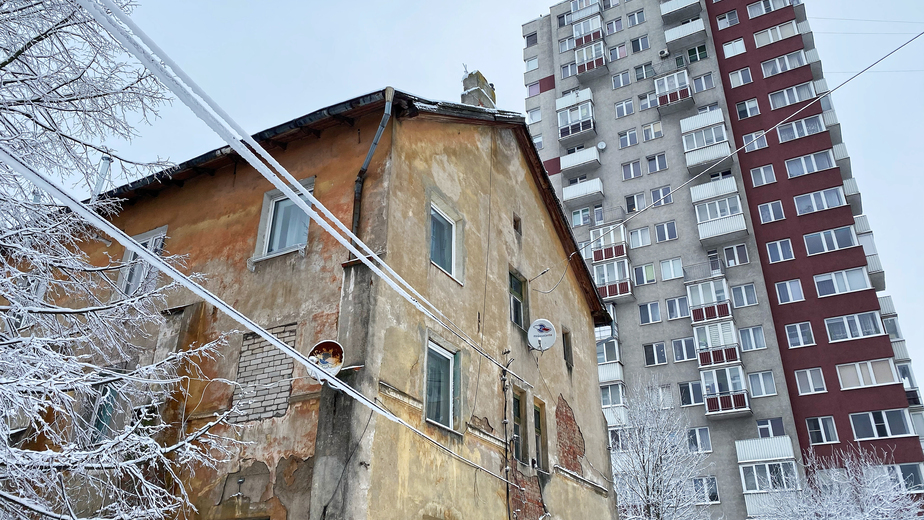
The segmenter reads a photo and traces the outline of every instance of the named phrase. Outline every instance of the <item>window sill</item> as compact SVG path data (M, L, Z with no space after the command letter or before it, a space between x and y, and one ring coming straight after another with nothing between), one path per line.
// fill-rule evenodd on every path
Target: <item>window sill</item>
M829 391L826 390L822 391L802 393L797 394L801 397L802 396L806 396L824 394L829 393L827 392Z
M810 443L810 446L833 445L836 444L840 444L840 441L830 441L828 442Z
M455 435L460 441L463 437L463 434L448 426L430 419L426 419L425 422L430 425L436 427L441 431Z
M865 339L883 336L888 335L884 333L874 334L868 335L852 338L848 338L833 340L829 339L829 344L840 343Z
M459 286L464 287L464 284L460 281L452 274L447 271L443 268L431 260L431 265L436 267L437 269L445 274L451 279L456 282Z
M305 244L301 244L295 247L288 248L259 256L255 256L247 259L247 267L250 272L255 272L256 264L263 261L297 252L300 256L305 257L307 252L307 243Z
M813 343L811 344L807 344L796 346L789 346L789 349L796 349L810 347L817 346L817 344Z
M903 381L894 381L896 382L883 383L879 384L858 386L846 388L841 388L841 391L861 390L864 389L877 388L885 386L903 385Z
M857 442L868 441L878 441L890 439L903 438L918 438L917 434L912 433L910 434L896 435L892 436L880 437L869 438L857 439L853 439Z

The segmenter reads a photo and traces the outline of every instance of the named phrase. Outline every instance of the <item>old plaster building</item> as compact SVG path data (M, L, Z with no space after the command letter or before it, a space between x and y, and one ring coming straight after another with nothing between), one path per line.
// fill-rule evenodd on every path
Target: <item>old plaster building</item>
M576 246L521 115L462 104L432 102L388 88L334 105L261 132L256 137L298 180L483 351L484 356L442 324L425 316L378 278L226 147L183 163L170 174L143 179L109 193L127 200L114 222L132 236L186 257L187 271L206 274L209 289L305 355L321 340L337 339L344 348L346 369L338 376L434 440L435 444L306 376L306 370L252 334L239 335L205 370L208 375L238 381L240 390L217 382L191 384L185 409L166 411L185 418L193 429L235 404L243 410L223 432L245 442L230 462L213 470L198 467L187 481L199 519L346 519L615 518L615 497L607 486L609 462L605 421L599 407L593 329L611 322L585 265L576 259L557 288L529 282L547 267L561 274ZM170 296L171 328L160 333L158 349L174 349L237 327L227 318L188 292ZM544 352L529 349L525 330L535 318L549 318L559 333L557 342ZM477 73L468 79L477 87L482 103L493 104L493 92ZM357 178L380 123L385 127L365 173ZM118 244L91 251L96 258L123 255ZM137 276L122 276L119 283L130 292ZM444 449L466 458L479 469L452 457Z
M601 295L618 323L618 337L607 337L609 328L598 332L598 357L603 407L616 439L626 386L660 378L665 396L691 419L690 448L708 451L710 466L694 484L703 506L737 520L759 513L762 493L792 488L803 450L813 448L823 455L852 443L886 450L895 457L889 472L910 491L924 491L919 435L924 436L924 412L890 297L876 295L885 289L885 280L830 97L807 108L777 129L773 127L829 89L800 0L573 0L552 5L550 13L523 25L527 117L531 134L565 208Z

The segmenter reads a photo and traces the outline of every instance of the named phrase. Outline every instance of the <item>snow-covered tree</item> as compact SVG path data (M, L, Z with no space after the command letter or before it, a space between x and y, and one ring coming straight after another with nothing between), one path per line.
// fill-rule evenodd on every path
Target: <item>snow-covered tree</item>
M612 465L621 519L627 520L697 520L710 518L708 508L698 504L709 502L709 494L714 491L714 481L702 477L706 468L704 439L698 435L682 412L671 404L669 388L663 388L655 379L633 389L628 396L624 424L611 432Z
M116 519L156 519L174 517L186 503L179 470L214 463L226 455L227 444L209 431L222 416L197 429L186 426L183 416L163 418L167 410L182 411L183 391L189 377L200 377L195 363L211 353L219 340L181 352L154 352L151 348L165 319L161 312L172 285L158 286L156 273L140 262L99 259L92 264L81 248L100 239L80 218L40 194L0 163L0 463L0 518ZM112 156L124 171L146 174L164 165L131 161L102 146L107 136L132 137L134 124L147 117L166 100L164 89L141 68L130 62L117 44L81 9L67 0L0 0L0 143L34 168L86 186L95 184L96 167L103 153ZM113 201L96 202L96 211L108 214L117 208Z
M852 447L834 452L832 456L820 457L812 451L806 454L804 466L806 477L801 484L799 491L770 493L766 495L766 511L763 517L779 520L915 520L923 511L920 500L912 493L924 491L920 464L892 464L888 453Z

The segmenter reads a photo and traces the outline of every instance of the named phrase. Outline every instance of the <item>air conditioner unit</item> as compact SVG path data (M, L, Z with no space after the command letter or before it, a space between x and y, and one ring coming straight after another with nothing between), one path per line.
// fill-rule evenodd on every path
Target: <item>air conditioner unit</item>
M668 58L670 55L670 51L667 49L663 49L659 51L659 57L662 59Z

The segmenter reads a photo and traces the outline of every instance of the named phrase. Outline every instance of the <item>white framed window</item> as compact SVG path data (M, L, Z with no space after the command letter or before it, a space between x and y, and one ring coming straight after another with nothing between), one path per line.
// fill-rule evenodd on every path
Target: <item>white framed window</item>
M630 44L633 53L641 52L650 48L650 45L648 35L644 35L640 37L630 40Z
M639 110L645 110L650 108L654 108L658 106L658 98L655 91L652 91L645 94L640 95L640 104Z
M612 77L613 84L613 88L615 89L627 86L630 84L630 74L628 70L619 72Z
M623 30L623 21L621 17L620 17L606 23L605 30L607 35L613 34L622 30Z
M716 478L713 476L707 476L703 477L697 477L692 479L693 483L694 495L698 504L716 504L720 502Z
M633 271L634 276L633 278L635 285L642 285L656 283L654 265L650 263L640 266L634 266Z
M588 18L573 24L573 35L575 39L577 39L589 34L602 28L602 19L599 15L594 17Z
M588 46L580 48L575 51L575 62L579 65L595 61L595 60L604 58L604 43L601 41Z
M792 4L792 0L761 0L747 6L749 18L752 19Z
M758 207L761 223L764 224L785 219L781 201L778 200L767 203L761 204Z
M640 323L643 325L652 323L656 323L661 321L659 302L656 301L639 305Z
M690 63L694 63L708 58L707 47L704 45L700 45L693 48L688 49L687 54L688 59ZM710 81L711 83L711 76Z
M753 98L748 100L737 103L736 108L739 120L740 120L755 116L760 114L758 102L756 98Z
M752 133L742 135L743 144L745 147L745 152L747 153L755 151L759 149L765 148L768 146L764 130Z
M657 242L662 242L677 239L677 233L676 224L673 220L668 222L655 224Z
M619 383L601 387L601 392L602 406L605 407L620 406L625 404L625 388L623 384Z
M682 261L680 257L661 261L662 280L669 280L683 277L682 265Z
M588 101L588 102L557 112L559 129L563 129L575 124L593 120L593 103ZM576 129L570 133L577 133ZM569 132L563 135L570 135Z
M660 342L656 343L643 345L643 347L645 358L645 366L653 366L666 364L667 362L665 347L664 342Z
M568 12L558 16L557 19L558 23L558 27L561 28L566 26L572 23L572 13Z
M566 52L575 48L575 40L572 36L559 41L559 52L562 53Z
M751 73L749 67L746 67L729 73L730 84L732 88L736 88L749 83L753 81Z
M620 360L619 354L618 343L615 339L610 339L612 340L600 341L596 344L597 350L597 358L598 364L602 364L616 362Z
M903 339L899 325L897 317L892 317L890 318L883 318L883 324L885 332L889 335L891 340Z
M572 226L576 227L584 225L588 225L591 223L590 210L589 208L581 208L583 209L573 210L572 213Z
M718 143L727 141L727 136L725 130L724 125L720 124L715 126L697 130L693 132L683 135L684 151L687 152L713 145Z
M761 493L765 492L798 489L798 480L793 460L779 462L765 462L740 466L740 470L744 493Z
M648 169L649 173L653 173L667 169L666 153L661 153L651 156L647 156Z
M666 299L666 303L668 315L668 320L683 318L686 318L690 316L690 312L687 298L686 296Z
M637 132L634 128L618 134L619 142L619 147L620 149L635 145L638 143Z
M701 371L701 376L703 383L704 392L706 396L714 396L731 392L737 392L746 390L746 386L744 382L744 375L740 366L733 366L731 367L721 368Z
M857 246L858 242L856 236L853 226L848 226L840 228L804 235L807 254L810 256L829 252L851 247Z
M726 301L726 293L724 280L712 280L710 281L688 285L687 289L692 307L697 307ZM733 339L727 343L734 343Z
M786 165L788 176L792 178L835 167L836 166L831 149L787 160Z
M825 323L830 343L844 341L880 335L883 333L878 311L877 311L834 317L825 319Z
M599 204L593 207L594 220L596 224L602 224L604 221L604 213L603 206Z
M152 269L151 265L140 258L138 254L133 251L126 249L122 259L123 266L120 270L117 285L124 295L130 296L136 293L148 280L156 275L157 271ZM131 237L142 247L157 255L161 253L166 236L167 226L163 226L156 229ZM41 299L39 295L44 295L47 288L44 283L33 277L27 277L17 284L21 287L28 286L37 299ZM20 314L18 319L11 315L10 320L18 329L22 324L25 318L24 314ZM308 219L307 215L296 207L298 213ZM307 221L304 225L307 239ZM265 227L261 221L261 230ZM264 201L264 211L267 205Z
M633 249L650 245L650 231L648 227L644 227L629 231L630 245L629 243L630 249Z
M257 240L257 245L254 255L255 259L281 254L303 248L307 242L308 229L310 218L295 203L279 190L273 190L264 194L263 203ZM314 177L300 181L301 186L313 193ZM299 196L304 200L305 196Z
M641 10L634 12L627 15L627 23L628 27L632 27L639 24L643 23L645 20L644 10Z
M767 348L764 333L762 326L753 326L755 327L744 328L739 330L740 343L742 351L749 351L763 349Z
M639 81L655 76L655 71L651 62L649 62L635 67L635 72L636 80Z
M541 113L541 109L537 108L533 109L527 111L527 123L532 124L540 122L542 119Z
M625 117L634 113L633 103L633 99L626 99L615 104L616 118L620 118Z
M624 259L612 262L598 264L594 265L594 277L597 285L612 284L621 281L625 281L629 280L629 270L628 261Z
M538 44L538 37L536 32L535 32L525 36L525 47L529 47L534 46Z
M454 429L454 405L456 392L455 369L455 355L431 341L428 345L427 357L426 400L426 419L451 429Z
M738 195L734 195L729 197L708 202L696 205L697 222L702 223L738 214L742 212Z
M779 304L786 304L800 301L804 301L804 297L800 279L796 279L782 282L777 282L775 285Z
M842 186L836 187L796 196L794 200L798 216L802 215L834 208L846 205L846 202Z
M660 206L672 203L672 196L669 185L651 190L652 202L652 206Z
M573 62L561 66L561 78L564 79L573 76L577 76L577 64Z
M775 383L772 371L762 371L764 372L749 373L748 376L750 391L750 395L755 398L760 397L775 395L777 394Z
M752 169L751 170L752 183L755 188L757 187L776 182L774 170L772 164Z
M700 427L698 428L693 428L688 430L688 441L690 452L698 452L707 453L712 452L712 445L708 427Z
M724 250L725 261L727 267L734 267L749 263L747 249L745 243L733 246L725 247Z
M785 326L789 347L790 348L795 348L815 345L811 324L810 322L801 322L803 323L791 324Z
M850 418L855 440L863 440L914 435L910 427L910 420L907 407L903 409L875 411L850 414Z
M611 61L616 61L620 59L626 58L628 55L628 49L626 44L623 43L611 48L610 49L610 53Z
M743 38L737 39L723 44L723 49L724 55L726 59L746 52L745 44Z
M510 271L509 276L510 317L512 322L521 328L525 329L528 322L528 315L526 295L526 280Z
M662 125L660 121L656 121L642 126L643 138L644 141L649 141L663 136Z
M842 390L900 383L896 368L890 358L885 359L873 360L837 365L840 386Z
M756 305L757 301L756 292L754 284L746 284L744 285L736 286L731 288L732 298L733 304L735 308L747 306Z
M538 57L532 57L534 58L529 58L525 60L525 71L528 72L538 69L539 63Z
M820 115L817 115L787 123L777 127L777 131L780 143L782 143L819 133L824 132L826 129Z
M906 493L919 493L924 492L924 478L922 478L922 463L908 463L902 464L887 465L871 468L871 470L885 472L893 484L899 489Z
M537 150L541 150L543 147L543 141L542 136L543 135L540 134L532 136L532 140Z
M672 347L674 355L674 362L692 361L697 359L697 355L695 339L692 336L687 338L677 339L672 340ZM681 396L683 396L683 390L681 387Z
M646 207L645 194L643 193L640 193L632 195L626 197L626 211L630 213L633 212L638 211Z
M823 297L857 291L870 289L871 285L865 267L859 267L850 269L817 275L813 276L817 292L819 297Z
M823 375L821 368L809 368L811 369L796 370L795 373L799 395L804 395L827 392Z
M526 85L527 91L527 97L532 97L540 94L540 86L539 82L536 82Z
M658 386L657 391L659 406L662 409L668 409L673 408L673 397L670 384L667 384Z
M738 15L736 10L733 10L726 13L722 14L717 17L717 21L718 29L722 30L737 24L739 23Z
M800 50L769 60L762 62L761 67L764 78L778 74L806 65L807 61L803 50Z
M769 98L771 109L775 110L787 106L814 98L816 96L812 81L800 84L770 93Z
M762 47L799 34L797 29L795 19L785 23L760 31L754 33L756 47Z
M623 180L628 180L642 176L641 166L640 161L632 161L634 162L622 164Z
M684 382L679 384L681 400L681 406L687 406L702 405L704 402L704 398L700 381L693 381L689 382Z
M835 423L832 416L824 416L822 417L815 417L806 419L810 442L811 445L839 443Z
M765 438L776 437L785 435L782 418L773 418L757 420L758 438Z
M694 93L698 93L716 87L713 79L712 72L693 78L692 83Z
M784 239L779 241L769 242L767 244L768 255L770 263L774 263L791 260L794 258L793 250L790 239Z

